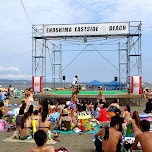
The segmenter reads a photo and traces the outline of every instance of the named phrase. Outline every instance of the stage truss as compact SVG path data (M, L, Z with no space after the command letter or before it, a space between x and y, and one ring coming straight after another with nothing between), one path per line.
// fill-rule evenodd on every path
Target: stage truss
M130 89L130 77L134 75L138 75L142 76L142 59L141 38L142 34L141 33L141 25L142 25L141 21L131 21L133 22L129 22L129 34L107 35L93 35L89 36L83 35L85 36L71 36L53 37L45 36L45 38L43 32L44 34L43 28L44 30L44 25L32 25L32 76L42 76L43 78L43 88L46 84L46 58L48 57L49 58L51 63L52 77L52 81L54 85L54 89L56 86L56 82L58 82L62 83L62 72L84 51L95 51L118 71L119 75L119 82L125 82L129 87ZM105 57L102 53L101 51L108 51L106 50L100 50L96 48L97 45L101 46L102 45L111 45L115 42L116 42L118 46L116 50L110 50L113 51L117 51L118 53L118 67L112 64L112 62ZM66 67L62 68L62 52L65 52L63 51L79 51L78 55L69 63ZM63 49L64 45L70 45L83 46L83 48L81 49L72 50L71 47L69 50L65 50ZM90 47L91 45L91 49L87 50L88 46ZM118 88L121 89L121 86Z

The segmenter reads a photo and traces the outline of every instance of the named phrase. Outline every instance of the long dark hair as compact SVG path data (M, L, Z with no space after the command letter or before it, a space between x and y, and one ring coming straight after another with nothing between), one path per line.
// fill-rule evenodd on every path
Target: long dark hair
M30 115L31 116L33 112L33 105L30 105L29 109L28 110L28 111Z
M49 102L48 99L44 99L42 106L43 108L43 113L45 111L48 115L48 106Z
M42 113L42 122L44 122L47 117L47 113L48 112L44 111Z
M133 114L132 119L135 119L136 124L139 129L140 127L140 123L141 121L139 115L137 111L134 111Z
M94 108L94 110L95 112L98 105L98 103L95 103Z
M22 106L19 111L19 114L17 115L23 115L24 113L24 108Z
M24 113L23 118L22 116L20 126L23 130L25 121L30 115L29 112L25 112L27 113Z
M127 111L130 112L130 106L128 105L124 105L127 107Z

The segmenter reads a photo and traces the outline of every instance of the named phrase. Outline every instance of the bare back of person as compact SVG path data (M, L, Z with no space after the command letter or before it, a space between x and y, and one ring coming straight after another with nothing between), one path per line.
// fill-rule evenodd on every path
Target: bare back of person
M51 129L51 122L47 120L43 122L40 122L39 125L39 130L42 130L46 132L47 133L49 132L47 131Z
M117 145L120 139L121 142L122 138L122 134L118 131L117 131L113 128L110 127L109 130L109 139L108 140L104 140L105 132L104 130L103 133L100 137L102 140L102 148L104 152L115 152L116 150Z
M143 132L139 129L141 128L137 128L139 127L137 126L135 120L133 119L131 120L130 120L132 124L132 126L134 129L134 134L135 136L140 133L141 133Z
M47 147L41 146L43 147L32 148L27 151L30 152L55 152L54 147L50 146L45 146Z
M26 120L26 122L24 124L24 128L21 129L21 136L25 137L29 135L30 134L31 126L31 120Z
M151 133L147 131L142 133L141 133L136 136L137 140L140 142L143 152L152 152L152 133Z

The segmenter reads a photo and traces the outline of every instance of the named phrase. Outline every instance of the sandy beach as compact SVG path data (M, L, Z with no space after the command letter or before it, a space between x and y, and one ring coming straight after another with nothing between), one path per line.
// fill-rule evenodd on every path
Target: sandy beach
M55 149L57 149L61 147L65 147L69 152L95 152L95 147L93 142L92 141L93 137L92 134L86 133L78 134L74 133L76 134L61 134L61 140L54 145ZM29 147L36 147L36 144L26 143L17 143L5 142L1 141L13 135L13 132L0 132L0 152L26 152ZM135 111L142 112L145 108L145 102L142 102L141 106L133 106L131 107L131 111ZM20 104L22 99L11 99L11 103L13 104L17 103ZM8 108L8 110L12 110L14 108ZM123 110L123 106L122 105L121 110ZM54 125L52 123L52 129Z

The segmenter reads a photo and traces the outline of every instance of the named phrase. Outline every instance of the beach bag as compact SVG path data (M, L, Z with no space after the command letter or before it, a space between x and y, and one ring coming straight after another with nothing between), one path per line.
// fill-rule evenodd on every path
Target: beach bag
M56 150L54 151L57 152L68 152L66 148L62 147Z

